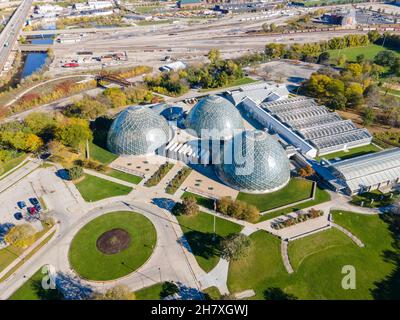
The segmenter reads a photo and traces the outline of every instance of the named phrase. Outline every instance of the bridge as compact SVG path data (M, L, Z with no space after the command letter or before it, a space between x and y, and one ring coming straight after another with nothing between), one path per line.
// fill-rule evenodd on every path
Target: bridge
M48 49L53 48L53 44L20 44L19 46L18 44L18 49L23 52L46 52Z
M16 43L21 30L23 27L33 2L33 0L23 0L19 6L15 11L11 18L3 30L0 35L0 71L2 71Z
M117 84L124 87L129 87L133 86L134 83L127 80L121 77L115 75L109 74L101 74L97 76L96 79L98 82L104 80L102 81L106 81Z

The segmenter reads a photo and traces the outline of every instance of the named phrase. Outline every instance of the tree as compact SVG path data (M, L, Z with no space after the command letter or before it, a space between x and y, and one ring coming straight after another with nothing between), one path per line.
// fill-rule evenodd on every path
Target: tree
M373 123L375 119L375 113L372 107L367 107L364 111L362 119L363 119L363 123L365 126L369 126L369 125L373 124Z
M327 51L323 52L319 55L318 59L318 63L320 64L327 65L329 64L330 56L329 52L325 52Z
M25 223L25 224L16 225L10 229L4 238L5 242L11 245L22 248L25 248L33 244L35 240L35 231L34 227L30 224Z
M368 34L369 41L372 43L375 43L381 36L379 32L375 30L371 30L373 31L369 31Z
M72 104L68 106L64 109L64 114L69 117L74 117L92 120L100 116L105 114L107 110L107 105L97 100L90 97L84 97L83 99Z
M307 177L312 176L314 173L314 171L312 167L308 164L307 165L303 167L298 170L299 175L304 178Z
M77 165L72 167L67 170L68 172L69 179L74 181L75 180L76 180L83 176L84 172L83 173L83 168L80 166Z
M91 141L93 137L90 129L89 124L86 120L74 118L71 118L66 120L63 124L57 128L56 134L56 138L60 141L65 145L76 149L88 140Z
M364 101L363 96L363 90L362 86L359 83L353 82L348 85L348 86L345 92L345 95L347 99L349 106L353 107L357 107L361 105Z
M219 50L217 49L211 49L208 54L208 59L210 60L211 64L217 64L218 60L219 62L221 58L221 54Z
M30 113L24 120L24 122L29 129L35 134L45 139L46 140L50 139L53 135L56 126L56 122L54 118L50 115L45 113Z
M160 298L163 299L165 299L164 298L179 292L179 288L176 284L172 282L167 281L162 284L162 289L160 293Z
M251 243L250 238L240 233L238 234L231 234L226 238L222 240L221 244L222 252L221 256L229 261L233 260L237 260L246 256L250 247Z
M341 66L345 64L347 60L347 57L346 56L342 54L343 55L338 56L337 61L337 65Z
M109 101L112 107L115 108L119 107L124 106L127 104L126 96L124 92L119 88L108 88L103 91L103 95L108 98Z
M380 52L375 56L374 61L377 64L386 67L391 67L395 62L397 57L395 53L393 51L385 50Z
M199 210L199 207L196 201L193 197L186 197L182 202L182 213L185 215L192 215L196 214Z
M365 61L365 56L364 54L360 54L356 56L356 61L359 65L360 64Z
M125 285L118 285L116 286L106 290L106 292L102 293L95 293L93 297L94 300L135 300L135 294L131 291L129 287Z

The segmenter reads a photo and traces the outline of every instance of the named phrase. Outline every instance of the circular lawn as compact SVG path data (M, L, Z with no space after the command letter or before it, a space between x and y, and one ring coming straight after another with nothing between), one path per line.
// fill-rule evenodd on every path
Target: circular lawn
M155 228L149 219L140 214L132 212L120 211L105 214L91 221L82 228L75 236L71 243L69 254L69 260L72 267L80 276L86 279L99 281L112 280L122 277L136 270L145 263L152 253L155 246L157 237Z

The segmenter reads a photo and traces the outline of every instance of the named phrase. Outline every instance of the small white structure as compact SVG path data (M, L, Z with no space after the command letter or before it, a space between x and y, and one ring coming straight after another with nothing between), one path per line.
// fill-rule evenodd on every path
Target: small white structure
M186 64L181 61L177 61L165 65L159 68L160 71L177 71L182 70L187 68Z
M86 3L75 3L73 6L74 9L78 11L97 10L105 9L114 7L113 6L113 3L110 1L89 1Z
M43 4L45 5L39 5L35 7L34 12L35 13L41 15L43 15L49 13L59 13L63 11L63 9L61 6L48 4Z

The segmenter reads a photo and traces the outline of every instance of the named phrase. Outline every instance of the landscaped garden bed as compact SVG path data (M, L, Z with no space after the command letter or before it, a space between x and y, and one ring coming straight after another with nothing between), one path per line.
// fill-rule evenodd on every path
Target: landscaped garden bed
M188 167L185 167L181 169L169 183L167 187L166 188L166 192L170 194L174 194L177 190L182 184L192 171L192 169Z
M156 186L171 169L173 168L174 164L172 163L167 162L163 164L159 167L159 169L143 184L147 187L149 187Z
M317 218L323 215L323 211L322 210L318 210L311 208L313 209L308 210L308 212L299 212L295 213L295 216L289 216L285 219L278 219L274 221L271 223L271 227L275 229L281 229L292 226L299 223L304 222L308 220Z
M366 192L362 194L353 196L351 202L352 204L365 207L374 208L390 205L394 203L395 199L399 197L400 192L399 191L395 191L385 194L377 190L375 190L370 192Z

